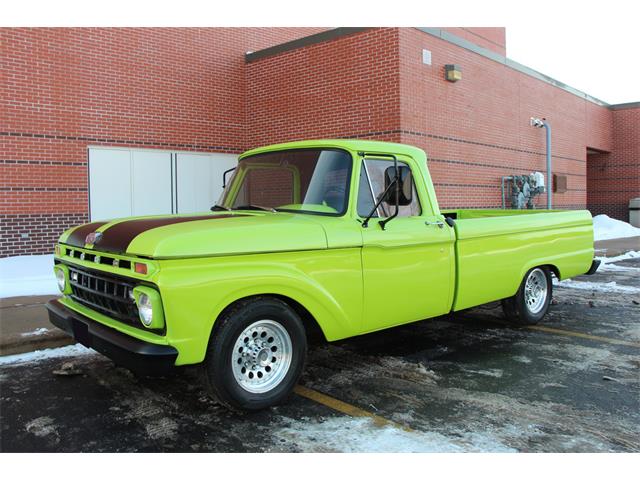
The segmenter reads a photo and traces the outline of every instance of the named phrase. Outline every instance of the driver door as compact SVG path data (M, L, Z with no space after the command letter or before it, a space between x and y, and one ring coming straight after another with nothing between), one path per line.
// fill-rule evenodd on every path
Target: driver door
M362 229L363 242L362 257L364 290L363 321L363 331L368 332L448 313L452 300L454 272L454 237L452 229L444 221L442 216L433 215L426 198L419 198L415 186L415 180L412 175L412 204L399 207L398 216L387 223L383 231L378 222L394 213L395 206L383 201L366 227ZM384 172L394 162L386 159L367 158L362 160L360 172L357 211L361 219L365 218L371 211L384 190ZM398 166L408 166L405 162L398 161Z

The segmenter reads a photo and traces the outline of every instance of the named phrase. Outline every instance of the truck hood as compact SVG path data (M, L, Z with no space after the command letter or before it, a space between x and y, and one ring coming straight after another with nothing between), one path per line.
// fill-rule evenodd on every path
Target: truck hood
M107 222L94 222L82 225L62 235L61 242L73 246L93 249L97 251L157 258L176 258L321 249L327 249L327 242L324 230L319 223L303 216L286 213L223 212L219 214L207 213L188 216L159 216L124 219Z

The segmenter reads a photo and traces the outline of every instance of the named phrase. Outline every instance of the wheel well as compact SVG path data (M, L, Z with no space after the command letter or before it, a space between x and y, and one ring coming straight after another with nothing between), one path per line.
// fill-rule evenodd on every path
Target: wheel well
M549 264L545 265L540 265L543 267L547 267L554 275L559 281L561 278L559 270L556 266Z
M327 341L325 335L314 317L303 305L287 296L276 294L260 294L258 295L253 295L237 299L222 310L218 317L219 318L231 309L233 309L238 303L246 301L249 299L259 297L265 297L276 298L284 302L298 314L302 321L307 335L307 339L309 343L323 343ZM213 330L215 331L216 326L218 323L216 318Z

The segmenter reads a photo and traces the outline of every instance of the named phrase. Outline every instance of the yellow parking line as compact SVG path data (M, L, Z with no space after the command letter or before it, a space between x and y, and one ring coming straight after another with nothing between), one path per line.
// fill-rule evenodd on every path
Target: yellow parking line
M547 333L569 336L618 345L630 346L633 347L640 348L640 342L635 342L618 339L587 334L570 330L559 329L540 325L535 325L531 326L525 326L524 328L531 330L539 331ZM512 328L523 328L504 320L496 319L486 319L487 322L496 324Z
M370 418L376 426L380 427L391 426L409 432L414 431L409 427L405 426L384 418L380 416L317 391L300 385L297 385L294 389L295 393L301 396L316 402L341 413L354 417L361 417Z
M532 330L555 334L587 339L602 342L619 345L629 346L633 347L640 348L640 343L616 339L588 334L572 331L537 325L538 326L528 326L527 329Z

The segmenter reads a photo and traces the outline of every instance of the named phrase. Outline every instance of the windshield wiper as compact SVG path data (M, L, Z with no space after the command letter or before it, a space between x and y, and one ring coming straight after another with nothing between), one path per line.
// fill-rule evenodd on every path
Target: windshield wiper
M277 210L273 208L255 205L248 204L246 205L242 205L231 208L229 209L232 210L257 210L273 212L277 212Z
M227 211L231 211L231 208L226 207L216 204L209 209L212 211L218 211L222 210Z

